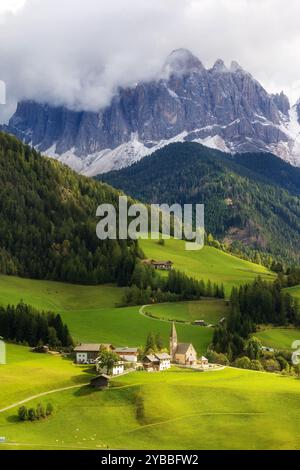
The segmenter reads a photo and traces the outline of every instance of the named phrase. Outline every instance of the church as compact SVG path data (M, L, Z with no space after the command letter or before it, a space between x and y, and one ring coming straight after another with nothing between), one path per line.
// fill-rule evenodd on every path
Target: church
M170 341L170 354L172 362L183 365L195 365L197 362L197 354L195 349L191 343L178 343L177 334L176 329L174 321L171 328Z

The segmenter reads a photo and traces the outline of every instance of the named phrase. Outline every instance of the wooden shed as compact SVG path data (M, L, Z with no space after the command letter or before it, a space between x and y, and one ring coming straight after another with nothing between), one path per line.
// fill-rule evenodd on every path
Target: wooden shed
M110 377L109 376L105 374L101 374L101 375L91 379L90 384L91 387L97 389L103 389L108 387L109 385L109 381Z

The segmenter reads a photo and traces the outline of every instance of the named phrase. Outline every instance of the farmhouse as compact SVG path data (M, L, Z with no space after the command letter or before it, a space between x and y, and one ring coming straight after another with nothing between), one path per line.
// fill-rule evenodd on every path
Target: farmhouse
M122 348L118 348L114 349L114 351L123 361L130 362L137 362L138 358L138 348L129 348L126 347Z
M170 365L171 356L170 356L166 353L162 353L158 354L150 354L146 356L145 357L143 363L144 368L148 371L162 371L170 368L171 364Z
M112 345L109 344L93 343L88 344L82 343L73 348L76 355L76 363L79 364L94 364L101 350L109 350L113 349Z
M195 320L194 323L194 325L201 326L205 327L205 326L209 325L203 320Z
M90 384L90 385L92 388L101 389L105 388L109 386L109 381L110 377L108 375L104 374L101 375L91 379Z
M168 271L172 270L173 264L173 262L169 260L165 261L157 261L153 259L146 259L148 260L144 260L143 263L154 267L156 269L162 270L166 270Z
M178 343L177 334L174 321L173 323L170 336L170 354L172 361L178 364L185 365L195 365L197 362L197 355L196 351L194 347L191 343Z
M121 361L120 361L113 367L112 371L112 375L114 376L119 375L124 373L124 363ZM96 369L98 373L102 373L107 372L106 368L103 368L100 362L100 358L97 358L95 361L96 365Z

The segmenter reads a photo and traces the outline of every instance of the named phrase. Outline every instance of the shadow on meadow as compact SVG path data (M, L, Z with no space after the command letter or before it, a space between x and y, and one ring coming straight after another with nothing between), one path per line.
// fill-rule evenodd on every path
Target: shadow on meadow
M20 423L22 422L19 418L17 414L18 409L17 408L15 414L11 415L6 418L6 421L12 424Z

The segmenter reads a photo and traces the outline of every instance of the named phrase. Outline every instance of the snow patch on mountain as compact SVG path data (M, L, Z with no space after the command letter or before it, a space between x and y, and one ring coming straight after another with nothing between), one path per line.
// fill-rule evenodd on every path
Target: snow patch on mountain
M129 166L172 142L196 142L212 148L227 152L272 152L292 164L300 166L300 143L299 104L292 108L287 97L283 93L270 94L246 71L236 61L228 68L221 59L217 60L212 68L206 69L198 58L186 49L177 49L168 56L162 69L162 73L151 81L136 83L133 87L119 88L108 106L95 112L73 111L63 107L59 107L28 101L19 102L15 113L3 130L16 136L23 141L32 145L44 154L51 156L72 167L75 171L90 176Z
M224 152L230 152L230 149L220 135L209 136L205 138L189 139L189 133L185 131L172 138L154 143L145 144L139 141L136 134L133 135L130 141L123 144L114 149L107 149L82 157L77 156L74 148L60 155L56 151L56 144L42 153L48 156L54 158L72 168L77 172L90 177L105 173L114 170L118 170L130 166L143 158L168 145L173 143L184 142L188 141L202 144L210 148L220 150Z
M300 166L300 126L297 109L297 103L289 110L289 114L288 119L279 126L279 129L287 135L288 139L286 142L280 142L276 145L270 147L270 151L291 164L296 166Z

